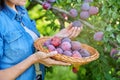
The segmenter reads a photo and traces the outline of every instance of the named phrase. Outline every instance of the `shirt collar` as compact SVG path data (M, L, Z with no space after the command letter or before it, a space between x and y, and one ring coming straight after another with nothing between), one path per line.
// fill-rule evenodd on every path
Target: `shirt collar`
M11 19L13 20L16 19L20 18L18 19L22 18L22 17L25 13L25 9L21 8L23 7L17 6L16 7L16 8L18 12L19 13L16 12L11 8L5 4L4 3L4 7L3 10L6 15Z

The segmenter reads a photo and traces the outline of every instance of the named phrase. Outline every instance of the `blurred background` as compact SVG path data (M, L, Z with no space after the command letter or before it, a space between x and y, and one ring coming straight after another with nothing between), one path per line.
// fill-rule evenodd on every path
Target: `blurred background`
M36 21L37 28L41 35L42 36L51 36L53 35L63 28L68 26L68 24L76 20L80 20L84 27L80 35L73 40L75 40L79 41L79 42L87 44L97 49L100 54L100 55L99 59L98 59L80 67L78 71L73 73L71 65L70 67L56 66L48 68L46 66L46 71L45 80L120 80L120 57L119 59L120 54L119 49L120 51L120 1L118 0L55 0L55 3L54 0L40 0L34 1L36 0L30 0L32 1L28 1L25 7L27 8L30 18ZM82 16L82 11L86 11L83 9L90 9L91 6L93 6L97 8L97 11L98 12L93 15L90 14L89 10L85 10L89 12L88 14L83 14ZM73 11L73 13L69 11L72 9L78 10L76 11L78 12ZM94 35L98 32L102 32L102 34L98 33L97 36ZM96 12L96 11L94 8L92 11L93 13ZM45 2L47 1L48 3L46 4ZM44 6L43 4L44 2ZM52 9L51 7L52 5Z

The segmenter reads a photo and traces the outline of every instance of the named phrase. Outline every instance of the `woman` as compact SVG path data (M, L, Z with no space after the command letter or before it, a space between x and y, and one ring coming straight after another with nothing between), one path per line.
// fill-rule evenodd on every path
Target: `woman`
M35 49L33 45L35 39L36 40L39 36L39 34L36 28L35 23L34 21L30 20L29 16L28 16L27 12L23 6L24 6L27 0L0 0L0 80L35 80L35 76L36 77L34 64L36 63L40 63L45 65L46 66L58 65L62 65L66 66L71 64L62 62L49 58L55 55L56 53L55 51L48 54L38 51L40 52L35 52ZM67 37L75 37L80 33L81 29L77 27L72 27L71 23L70 26L62 30L54 36Z

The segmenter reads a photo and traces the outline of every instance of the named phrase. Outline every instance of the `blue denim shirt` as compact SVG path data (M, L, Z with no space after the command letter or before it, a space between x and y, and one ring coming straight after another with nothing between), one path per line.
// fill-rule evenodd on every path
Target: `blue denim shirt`
M27 12L24 7L18 6L16 6L16 8L18 12L19 13L17 13L9 7L6 5L5 4L3 8L0 12L0 70L4 69L9 68L19 63L31 55L35 52L35 47L34 49L33 42L34 42L32 38L24 29L21 24L21 22L28 28L34 32L39 36L39 32L37 30L35 25L36 25L34 21L30 20L29 16L28 16ZM34 65L33 65L29 67L24 73L19 76L16 80L34 80L36 75L35 74L35 70Z

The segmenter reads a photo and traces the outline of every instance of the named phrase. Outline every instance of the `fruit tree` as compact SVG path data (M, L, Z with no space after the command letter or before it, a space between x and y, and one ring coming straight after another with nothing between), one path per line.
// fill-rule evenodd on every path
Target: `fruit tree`
M120 1L118 0L30 0L32 1L27 3L29 4L26 4L26 8L28 9L30 17L35 20L36 20L37 28L40 32L42 37L43 36L51 36L58 32L61 29L67 26L68 24L73 22L75 26L82 25L84 26L82 31L80 35L79 36L75 38L75 40L89 45L97 49L100 54L100 56L97 60L82 66L80 66L79 70L73 69L73 71L77 77L76 79L81 80L120 80L120 5ZM47 80L56 80L55 78L53 78L49 77L52 78ZM70 79L67 80L73 80L75 79L70 78ZM62 80L66 80L68 79L59 79ZM68 74L64 73L64 76ZM51 73L51 75L55 74L53 73ZM51 76L54 77L56 77L55 76ZM58 80L59 80L58 78L57 79Z

